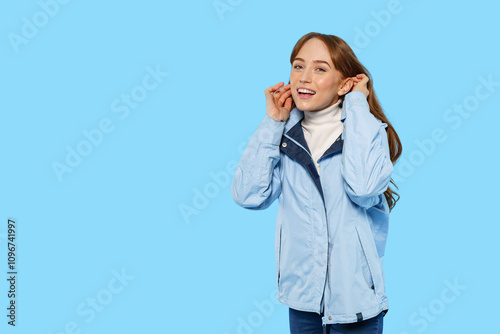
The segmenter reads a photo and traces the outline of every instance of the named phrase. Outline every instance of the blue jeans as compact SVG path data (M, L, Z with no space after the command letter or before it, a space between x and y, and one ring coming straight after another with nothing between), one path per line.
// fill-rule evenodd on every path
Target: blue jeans
M335 334L339 333L346 334L382 334L383 326L383 313L381 313L375 317L360 322L345 324L337 324L322 326L322 315L312 312L305 312L289 308L289 314L290 330L291 334Z

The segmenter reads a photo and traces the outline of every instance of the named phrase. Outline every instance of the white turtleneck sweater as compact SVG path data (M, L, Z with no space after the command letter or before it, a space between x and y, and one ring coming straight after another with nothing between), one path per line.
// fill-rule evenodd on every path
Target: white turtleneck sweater
M343 124L341 121L342 108L339 107L341 100L339 100L333 105L319 111L304 111L304 117L301 123L305 138L305 139L314 159L318 174L320 173L320 165L317 161L339 136L343 131Z

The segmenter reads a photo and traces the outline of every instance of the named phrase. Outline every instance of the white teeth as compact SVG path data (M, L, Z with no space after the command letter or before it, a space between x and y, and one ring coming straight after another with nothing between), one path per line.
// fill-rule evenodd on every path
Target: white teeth
M299 91L297 92L302 93L316 94L315 93L314 91L302 88L297 90Z

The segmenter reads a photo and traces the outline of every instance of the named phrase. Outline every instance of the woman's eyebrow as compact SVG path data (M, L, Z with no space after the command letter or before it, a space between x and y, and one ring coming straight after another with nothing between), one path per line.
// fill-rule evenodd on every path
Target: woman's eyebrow
M331 67L328 62L321 60L313 60L314 63L323 63L327 65L331 68ZM305 60L301 58L295 58L294 61L300 61L305 62Z

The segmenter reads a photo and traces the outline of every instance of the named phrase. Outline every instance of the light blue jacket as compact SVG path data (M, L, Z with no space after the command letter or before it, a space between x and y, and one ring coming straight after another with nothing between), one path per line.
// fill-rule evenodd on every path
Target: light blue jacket
M299 310L319 313L324 312L323 325L337 323L351 323L371 318L388 309L382 265L388 229L389 208L383 192L388 188L393 167L390 159L386 125L371 114L365 95L357 90L344 96L341 119L345 130L319 160L320 172L319 176L302 131L301 123L303 112L294 107L287 122L279 122L266 115L251 138L234 173L231 194L237 204L248 209L267 209L278 197L279 203L275 239L277 300L287 306Z

